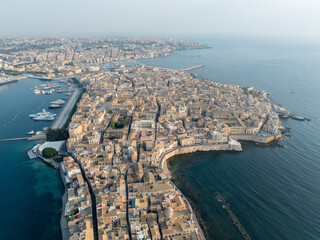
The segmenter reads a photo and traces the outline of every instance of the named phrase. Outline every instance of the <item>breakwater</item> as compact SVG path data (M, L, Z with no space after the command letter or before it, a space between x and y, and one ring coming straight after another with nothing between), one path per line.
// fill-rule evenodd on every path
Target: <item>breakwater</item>
M190 68L180 69L183 71L188 71L200 68L204 67L204 65L196 65L198 66L188 67Z
M270 136L262 136L252 135L240 134L238 135L232 135L232 138L236 140L249 141L260 143L266 144L267 143L277 140L281 138L281 134L274 135Z
M164 152L158 157L159 165L160 169L166 174L168 178L171 178L171 175L169 169L168 170L167 160L174 156L184 154L200 151L242 151L241 145L234 145L227 143L223 144L219 144L203 145L197 145L173 148L169 150Z
M1 86L14 83L18 82L18 80L0 80L0 86Z
M237 217L235 215L232 211L229 204L226 201L222 196L220 193L216 192L214 195L218 202L219 201L222 205L222 206L228 214L232 220L234 225L236 226L238 230L242 235L245 240L251 240L251 238L248 234L247 232L241 224Z

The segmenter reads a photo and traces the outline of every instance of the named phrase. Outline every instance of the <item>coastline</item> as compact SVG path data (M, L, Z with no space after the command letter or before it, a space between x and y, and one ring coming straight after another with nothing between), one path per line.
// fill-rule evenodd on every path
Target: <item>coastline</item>
M189 211L192 219L196 224L199 230L199 234L202 240L209 239L207 231L207 226L206 226L196 205L182 193L180 189L174 184L172 180L173 178L168 166L168 163L172 157L179 155L191 153L201 151L242 151L241 145L240 143L236 145L228 143L228 144L203 145L198 145L181 147L177 147L161 154L158 158L160 162L159 167L168 178L173 187L179 192Z
M68 198L67 192L67 188L66 181L64 175L63 167L62 166L62 162L59 169L61 177L63 181L65 191L62 197L62 206L61 211L60 226L63 240L68 240L71 235L69 231L68 224L64 214Z
M197 145L179 147L173 148L168 151L161 153L159 157L158 156L159 162L159 167L170 180L172 177L170 171L168 167L168 160L174 156L184 154L200 151L242 151L241 145L240 143L237 145L233 145L229 143L224 143L226 144Z

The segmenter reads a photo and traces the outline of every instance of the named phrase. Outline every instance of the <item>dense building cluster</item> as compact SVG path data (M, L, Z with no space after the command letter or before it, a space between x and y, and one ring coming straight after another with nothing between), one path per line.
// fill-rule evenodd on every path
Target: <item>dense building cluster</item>
M208 80L199 80L193 75L185 71L163 69L155 67L138 66L128 67L122 66L117 69L99 74L83 80L87 87L87 91L83 96L73 117L69 129L68 149L81 165L93 189L96 200L98 233L100 239L204 239L203 235L191 208L187 200L168 178L169 174L163 168L163 155L179 149L203 146L217 146L224 150L240 150L242 145L233 139L250 136L257 137L268 137L278 134L279 121L265 92L246 87L219 84ZM86 229L74 234L74 239L80 239L84 231L91 235L90 229ZM80 205L76 203L73 208L79 209ZM70 223L77 221L76 217Z
M102 37L100 38L6 38L0 39L0 69L2 76L11 75L17 75L25 73L34 74L41 74L51 78L56 77L62 78L65 77L74 77L81 76L89 72L97 72L107 64L111 62L145 58L151 58L170 55L173 51L178 50L204 47L203 45L193 42L170 39L147 38L139 37Z
M67 197L63 210L68 233L62 228L63 236L73 240L109 239L128 240L157 239L180 240L205 239L196 217L188 201L172 182L166 160L174 155L197 151L222 150L241 150L241 144L236 140L247 140L261 142L268 142L281 137L279 118L265 92L248 87L242 87L234 85L224 85L207 80L200 80L194 75L184 70L174 70L155 67L114 65L108 71L104 71L108 63L134 59L149 58L168 55L177 50L205 47L197 43L168 39L108 37L102 38L0 39L0 77L5 78L11 75L28 74L39 75L57 79L72 78L79 87L85 86L86 90L80 101L69 125L69 138L67 142L69 156L64 158L61 168L67 192Z

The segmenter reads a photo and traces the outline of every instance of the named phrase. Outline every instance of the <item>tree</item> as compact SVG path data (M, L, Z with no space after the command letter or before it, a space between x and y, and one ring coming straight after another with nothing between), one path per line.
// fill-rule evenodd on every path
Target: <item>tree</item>
M124 123L119 121L115 122L115 121L111 123L111 128L114 129L120 129L124 127Z
M69 138L69 135L68 130L67 130L64 128L60 129L49 129L46 131L46 135L47 141L60 141L65 140Z
M52 158L54 157L59 153L53 148L48 147L48 148L43 149L42 153L43 157L48 158Z
M146 151L146 143L144 142L143 141L142 146L143 150Z

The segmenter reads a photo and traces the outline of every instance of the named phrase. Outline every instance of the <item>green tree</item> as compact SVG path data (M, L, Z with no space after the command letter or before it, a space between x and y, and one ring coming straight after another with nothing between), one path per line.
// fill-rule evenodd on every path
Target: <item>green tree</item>
M65 140L69 138L69 135L68 130L67 130L64 128L60 129L49 129L46 131L46 135L47 141L60 141Z
M42 153L43 157L48 158L52 158L54 157L59 153L53 148L48 147L48 148L43 149Z

